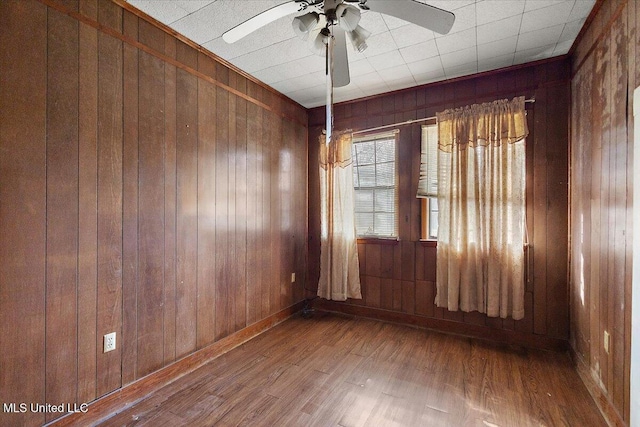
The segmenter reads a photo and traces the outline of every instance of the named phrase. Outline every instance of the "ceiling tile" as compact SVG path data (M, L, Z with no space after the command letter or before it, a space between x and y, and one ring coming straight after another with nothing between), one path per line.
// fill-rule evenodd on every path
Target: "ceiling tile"
M573 40L568 40L566 41L562 41L556 44L555 49L554 47L553 55L557 56L567 54L571 48L573 44Z
M367 41L368 48L364 52L364 56L368 57L375 56L385 53L397 50L397 47L394 40L389 31L384 32L379 34L375 34L370 37Z
M387 32L389 29L381 14L369 11L361 11L361 19L359 25L371 32L376 34L378 33Z
M432 82L438 81L446 78L444 71L441 67L440 69L427 72L415 75L414 74L414 79L418 85L425 84Z
M378 73L387 84L393 83L394 80L413 81L414 83L413 76L410 70L406 64L396 66L378 71Z
M407 25L413 25L402 19L387 15L381 15L386 25L389 30L401 27Z
M520 32L528 32L550 27L567 22L573 7L573 1L567 1L551 6L524 13L522 19Z
M414 62L436 56L438 55L438 50L434 39L429 41L410 46L400 49L400 52L403 58L406 63Z
M476 4L470 4L470 5L462 7L453 11L455 15L455 20L453 25L449 33L452 34L461 31L467 30L476 26ZM450 9L444 8L446 10Z
M375 71L373 67L367 59L362 59L355 61L351 61L349 65L350 69L351 76L358 76L371 73Z
M473 5L477 0L421 0L422 3L426 3L430 5L444 10L451 11L457 13L458 9L466 6Z
M476 32L475 27L467 30L456 33L438 37L435 39L438 51L441 55L476 46Z
M391 51L391 52L373 57L368 57L367 60L376 71L378 71L394 67L400 64L405 64L402 55L397 51Z
M477 25L482 25L513 16L521 15L524 11L524 2L517 0L486 0L476 3Z
M514 54L512 53L496 57L486 58L479 58L478 63L478 72L481 72L498 69L506 67L513 65L514 58Z
M545 46L541 46L526 50L516 52L514 56L514 64L520 64L528 62L535 61L547 58L551 56L555 48L555 44Z
M561 3L566 3L568 0L527 0L523 3L525 3L525 12L548 7L551 6L557 5ZM573 2L573 0L570 1Z
M566 23L563 30L562 34L560 37L559 41L569 41L573 42L579 33L582 28L586 19L582 18L577 20Z
M168 25L184 17L190 13L180 7L178 3L170 2L161 2L149 0L129 0L130 4L143 11L157 20Z
M445 72L449 68L458 66L477 62L477 57L476 46L469 48L457 51L452 53L441 55L442 62Z
M515 36L519 34L522 19L522 15L516 16L497 21L493 23L485 24L477 27L477 43L482 44L506 38L511 36Z
M561 35L564 28L564 24L562 24L538 30L519 34L516 51L520 51L534 48L541 45L549 45L557 43L557 42Z
M212 3L219 0L179 0L174 2L180 7L189 13L193 13L202 8L207 6ZM161 2L155 1L161 3Z
M577 0L575 3L568 20L572 21L580 19L586 19L589 15L595 3L595 0Z
M250 73L277 65L293 61L294 60L309 56L308 51L302 42L297 39L289 39L266 47L255 53L247 54L237 58L234 58L233 63L242 69Z
M414 76L437 70L442 70L442 62L440 56L434 56L434 57L406 64Z
M254 75L261 80L267 82L276 82L282 80L293 78L318 71L324 71L325 65L325 60L321 56L311 55L285 63L266 68L255 72Z
M445 74L448 79L469 75L473 74L478 72L477 62L473 62L475 63L464 64L456 66L445 68Z
M434 32L418 26L416 25L406 25L406 26L394 29L390 31L397 47L401 48L413 45L430 40L434 39Z
M518 41L518 36L513 36L508 38L488 43L478 45L478 59L484 59L502 56L510 54L512 56L516 49Z

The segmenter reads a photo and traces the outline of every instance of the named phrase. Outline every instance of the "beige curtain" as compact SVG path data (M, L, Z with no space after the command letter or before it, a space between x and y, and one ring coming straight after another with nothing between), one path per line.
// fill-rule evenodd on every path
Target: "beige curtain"
M525 175L525 138L528 133L523 96L510 101L504 100L437 113L438 127L438 191L439 221L437 255L437 286L436 305L455 311L478 311L493 317L520 319L524 317L524 261Z
M329 145L325 144L324 134L320 139L320 180L321 212L321 251L320 276L317 296L330 300L344 301L348 298L362 299L361 293L355 224L353 170L351 158L352 140L351 133L337 133L333 132Z

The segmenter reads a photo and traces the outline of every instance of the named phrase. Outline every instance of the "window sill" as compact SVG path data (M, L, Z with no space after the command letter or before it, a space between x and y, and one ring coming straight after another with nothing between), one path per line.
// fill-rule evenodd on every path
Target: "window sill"
M421 239L420 242L422 246L429 247L437 247L437 240L427 239Z
M358 244L366 244L389 245L395 245L399 243L399 238L395 237L393 238L373 237L360 237L356 239Z

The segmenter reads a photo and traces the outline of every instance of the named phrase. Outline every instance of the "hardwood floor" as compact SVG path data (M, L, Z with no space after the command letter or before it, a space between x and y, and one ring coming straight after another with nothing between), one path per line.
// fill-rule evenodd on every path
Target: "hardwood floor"
M527 349L507 347L481 341L371 320L317 312L312 319L292 318L224 355L102 423L106 426L213 425L310 426L605 426L605 422L571 364L568 355Z

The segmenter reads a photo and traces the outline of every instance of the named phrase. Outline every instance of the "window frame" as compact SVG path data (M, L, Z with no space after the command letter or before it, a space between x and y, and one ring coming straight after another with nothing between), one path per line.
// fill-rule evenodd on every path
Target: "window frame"
M356 144L378 140L393 140L394 144L393 174L394 180L393 188L394 192L393 213L394 222L393 226L394 232L394 236L374 235L376 234L366 235L359 235L356 229L356 238L358 243L374 243L393 244L399 241L399 187L398 164L398 150L399 152L398 141L399 129L395 129L390 131L367 132L353 137L352 142L354 151ZM352 156L352 162L355 174L357 165L356 160L356 156ZM357 188L354 181L354 197ZM368 187L373 189L386 187L375 187Z
M436 246L438 239L437 234L435 237L430 235L431 212L430 207L431 199L437 199L437 197L430 196L428 197L419 197L420 201L420 217L421 223L420 238L420 242L427 246ZM423 135L422 128L428 126L433 126L437 128L437 121L432 123L425 124L421 126L420 143L422 147L422 139Z

